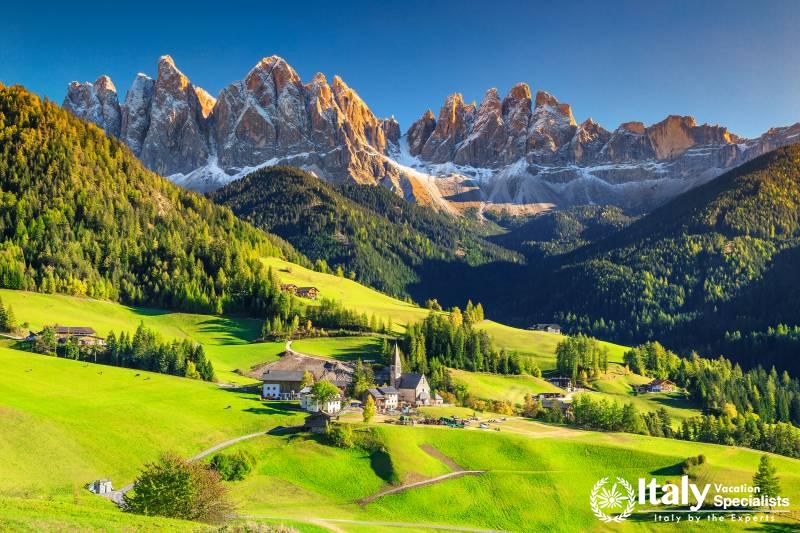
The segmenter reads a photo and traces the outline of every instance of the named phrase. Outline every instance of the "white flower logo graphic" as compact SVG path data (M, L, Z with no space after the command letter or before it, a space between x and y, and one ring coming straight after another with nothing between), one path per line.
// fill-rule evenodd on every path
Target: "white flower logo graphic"
M592 491L590 499L591 508L597 518L607 523L614 522L619 523L631 515L635 505L635 497L634 490L631 484L623 478L619 477L615 478L617 482L610 486L605 486L608 482L608 477L604 477L597 482ZM617 514L607 514L606 511L614 512L623 508L624 505L624 510Z

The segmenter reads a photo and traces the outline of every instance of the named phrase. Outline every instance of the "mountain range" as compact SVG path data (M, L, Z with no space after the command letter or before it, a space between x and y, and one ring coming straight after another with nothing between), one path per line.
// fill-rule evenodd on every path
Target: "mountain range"
M460 93L448 96L437 116L429 109L402 134L397 120L378 118L352 88L336 75L331 83L319 72L306 84L286 61L276 55L262 59L242 79L229 84L215 98L189 80L168 55L159 59L156 79L138 73L122 103L111 79L103 75L93 83L71 82L62 106L124 141L147 167L188 188L204 192L212 191L261 167L285 164L302 168L329 182L382 185L410 200L456 214L469 208L512 213L531 213L552 207L606 203L636 212L649 211L672 198L772 149L800 140L800 124L772 129L755 139L743 139L720 126L698 125L692 117L672 115L653 125L628 121L609 131L591 119L577 125L570 106L541 90L534 95L526 83L516 84L502 100L495 88L487 91L481 104L466 103Z

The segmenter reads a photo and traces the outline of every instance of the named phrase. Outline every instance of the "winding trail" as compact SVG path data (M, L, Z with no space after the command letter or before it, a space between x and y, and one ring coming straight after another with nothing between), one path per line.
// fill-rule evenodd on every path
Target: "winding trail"
M211 447L188 459L189 462L193 462L203 458L217 451L228 447L239 442L256 437L267 434L267 431L240 436L223 442ZM109 493L100 495L111 500L119 506L122 507L124 503L123 495L133 489L135 483L131 483L121 488Z
M434 484L451 479L467 476L479 475L485 473L485 470L466 470L459 465L451 458L445 455L432 445L425 444L420 447L425 453L447 465L453 471L443 475L415 482L404 484L384 490L361 499L357 503L364 505L378 498L388 495L403 492L411 489Z

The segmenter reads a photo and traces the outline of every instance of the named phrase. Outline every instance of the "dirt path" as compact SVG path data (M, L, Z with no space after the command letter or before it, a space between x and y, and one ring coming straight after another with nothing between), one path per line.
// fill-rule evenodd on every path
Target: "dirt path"
M486 472L483 470L465 470L449 457L430 444L425 444L419 447L427 454L443 463L454 471L440 476L439 476L405 484L387 489L366 497L358 501L359 505L364 505L380 497L405 491L411 489L429 485L460 477L474 475L479 475Z
M445 455L432 445L428 444L425 444L420 447L423 451L429 455L445 464L454 471L463 471L465 470L452 459Z
M379 521L363 521L343 519L313 518L297 518L255 515L242 515L235 518L255 520L261 519L268 520L283 520L309 523L318 525L327 526L333 529L333 524L346 524L370 526L377 526L395 528L412 528L428 530L435 530L454 531L472 533L503 533L503 531L444 525L434 525L422 523L389 522Z
M266 432L259 432L234 438L223 442L205 450L187 460L193 462L203 458L217 451L228 447L242 441L266 434ZM134 485L133 482L119 489L107 494L102 494L101 496L108 498L121 507L124 503L123 496L128 492L133 489Z

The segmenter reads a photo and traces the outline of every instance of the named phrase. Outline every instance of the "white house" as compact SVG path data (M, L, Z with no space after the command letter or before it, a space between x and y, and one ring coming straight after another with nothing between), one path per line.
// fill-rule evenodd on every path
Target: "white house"
M334 398L322 404L318 402L311 392L311 387L306 386L299 391L301 408L309 412L316 413L322 411L331 414L340 412L342 408L341 406L342 398L339 394Z
M113 492L111 480L106 479L102 479L93 481L89 486L89 490L94 493L99 495L106 494Z

